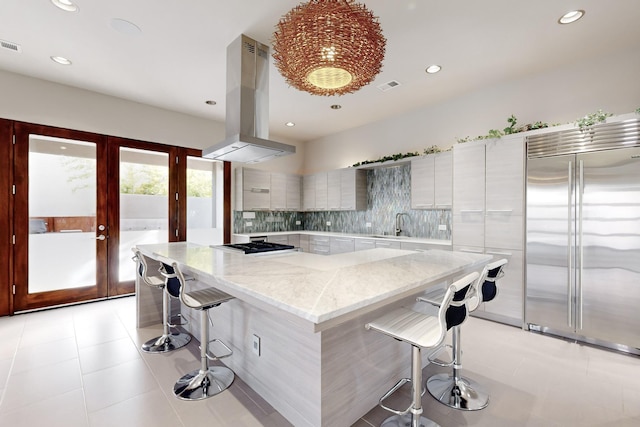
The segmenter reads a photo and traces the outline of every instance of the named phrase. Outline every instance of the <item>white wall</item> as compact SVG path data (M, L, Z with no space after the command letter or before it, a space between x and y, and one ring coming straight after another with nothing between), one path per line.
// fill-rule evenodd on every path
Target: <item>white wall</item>
M20 75L0 70L0 118L60 127L171 145L200 149L210 146L224 139L225 133L224 123L183 114L85 90ZM304 160L303 144L283 139L275 135L270 135L275 140L297 146L297 154L269 162L257 167L294 173L301 171Z
M365 160L374 160L386 155L422 150L434 144L446 149L456 143L456 138L484 135L491 129L502 129L508 126L506 119L512 114L516 115L519 125L539 121L551 124L573 122L578 118L601 109L616 114L629 113L640 107L640 51L634 50L619 53L522 79L503 83L474 92L435 106L418 110L369 125L306 143L305 172L310 173L344 167Z

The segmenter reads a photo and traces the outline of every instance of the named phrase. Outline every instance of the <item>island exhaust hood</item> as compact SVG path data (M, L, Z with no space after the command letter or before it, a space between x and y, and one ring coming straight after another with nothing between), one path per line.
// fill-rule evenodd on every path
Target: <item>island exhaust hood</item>
M225 161L247 163L255 163L295 153L296 147L268 139L269 101L269 47L242 34L227 47L227 74L226 115L225 121L226 127L226 139L202 151L204 157Z

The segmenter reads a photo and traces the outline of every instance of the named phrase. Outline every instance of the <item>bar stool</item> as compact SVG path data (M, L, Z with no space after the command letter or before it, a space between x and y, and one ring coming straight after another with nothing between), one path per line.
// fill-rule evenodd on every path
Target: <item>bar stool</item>
M430 316L404 308L396 309L365 325L365 328L375 330L398 340L409 343L412 347L412 371L411 378L403 378L379 399L379 403L381 407L395 414L382 422L381 427L398 427L402 426L423 427L439 426L434 422L421 415L423 411L421 400L423 394L422 383L422 369L421 348L435 348L443 342L449 329L463 323L467 316L467 308L466 304L474 282L479 277L478 273L474 272L463 277L449 286L439 307L438 316ZM386 406L382 403L406 383L412 383L412 403L406 410L397 410Z
M179 293L181 302L186 306L200 311L200 352L201 366L199 370L195 370L181 377L174 385L174 395L183 400L201 400L218 394L228 388L234 380L235 376L232 370L223 366L209 366L209 360L217 360L229 356L234 352L219 339L209 340L209 320L208 313L210 309L234 298L230 295L211 287L192 291L187 290L187 282L177 264L173 262L171 266L164 264L164 274L168 281L179 281ZM226 349L227 354L219 355L209 354L209 342L216 342Z
M162 314L163 330L163 334L144 343L141 348L144 351L150 353L162 353L172 351L178 349L187 345L191 339L191 335L181 332L171 332L169 328L173 328L187 324L184 322L173 324L171 321L171 297L178 298L179 292L174 283L167 283L165 279L162 275L151 275L149 269L149 259L138 250L134 248L133 250L135 254L134 259L137 263L137 268L138 274L143 281L145 283L151 287L161 289L163 293L163 310Z
M475 381L466 377L461 376L460 372L462 367L461 354L460 325L452 327L452 344L448 346L441 346L428 356L429 361L440 366L452 367L452 373L444 373L431 376L426 382L426 386L432 396L442 403L452 408L471 411L484 409L489 404L489 395L485 388ZM469 312L475 311L481 303L493 300L497 294L496 280L504 275L504 268L508 262L505 258L486 265L474 285L472 297L468 300L468 308ZM452 359L449 363L439 361L435 357L446 347L451 347ZM425 297L420 297L419 300L437 305L443 300L438 297L438 291Z

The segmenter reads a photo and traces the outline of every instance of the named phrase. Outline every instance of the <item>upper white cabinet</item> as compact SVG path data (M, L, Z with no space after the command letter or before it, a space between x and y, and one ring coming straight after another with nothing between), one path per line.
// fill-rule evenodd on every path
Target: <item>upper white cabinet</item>
M236 202L236 210L269 210L271 207L271 197L270 193L271 185L271 180L270 173L265 171L255 169L243 168L237 168L235 172Z
M327 193L328 194L327 199L328 210L332 211L341 210L341 170L334 170L327 173L327 182L328 186Z
M306 175L302 177L302 185L303 201L302 206L303 210L308 211L315 210L316 206L316 190L315 186L316 180L316 175Z
M315 210L327 210L328 206L328 173L316 173L315 176Z
M435 155L434 163L435 169L435 187L434 191L435 197L435 205L436 209L451 209L453 201L453 154L451 150L447 152L439 153Z
M443 152L411 160L411 205L412 209L449 209L452 205L452 192L453 175L452 152Z
M366 171L356 169L348 168L310 175L303 176L303 209L308 211L311 210L321 211L358 210L365 210L367 206L367 184Z
M287 206L286 205L286 201L287 191L286 186L287 182L287 178L286 174L282 173L270 173L271 185L271 195L270 206L271 210L285 210Z
M522 136L515 135L486 142L486 207L487 215L494 213L509 213L513 215L522 215L524 204L524 188L525 184L524 175L524 141Z
M340 209L345 210L366 210L367 206L367 174L365 170L349 168L340 170L340 191L341 195L340 200Z
M433 209L435 205L435 155L429 155L421 158L411 160L411 209Z
M301 192L301 187L302 179L300 175L286 174L286 209L292 211L297 211L301 210L302 205L301 200L302 193Z

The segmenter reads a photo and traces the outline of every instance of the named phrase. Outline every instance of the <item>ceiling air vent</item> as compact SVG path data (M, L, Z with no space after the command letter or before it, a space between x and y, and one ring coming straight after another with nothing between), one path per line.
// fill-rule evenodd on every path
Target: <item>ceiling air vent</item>
M394 88L400 85L401 84L397 81L393 80L386 83L377 86L378 89L384 92Z
M4 49L11 50L15 52L21 53L23 51L22 50L21 46L15 43L3 40L0 40L0 46Z

